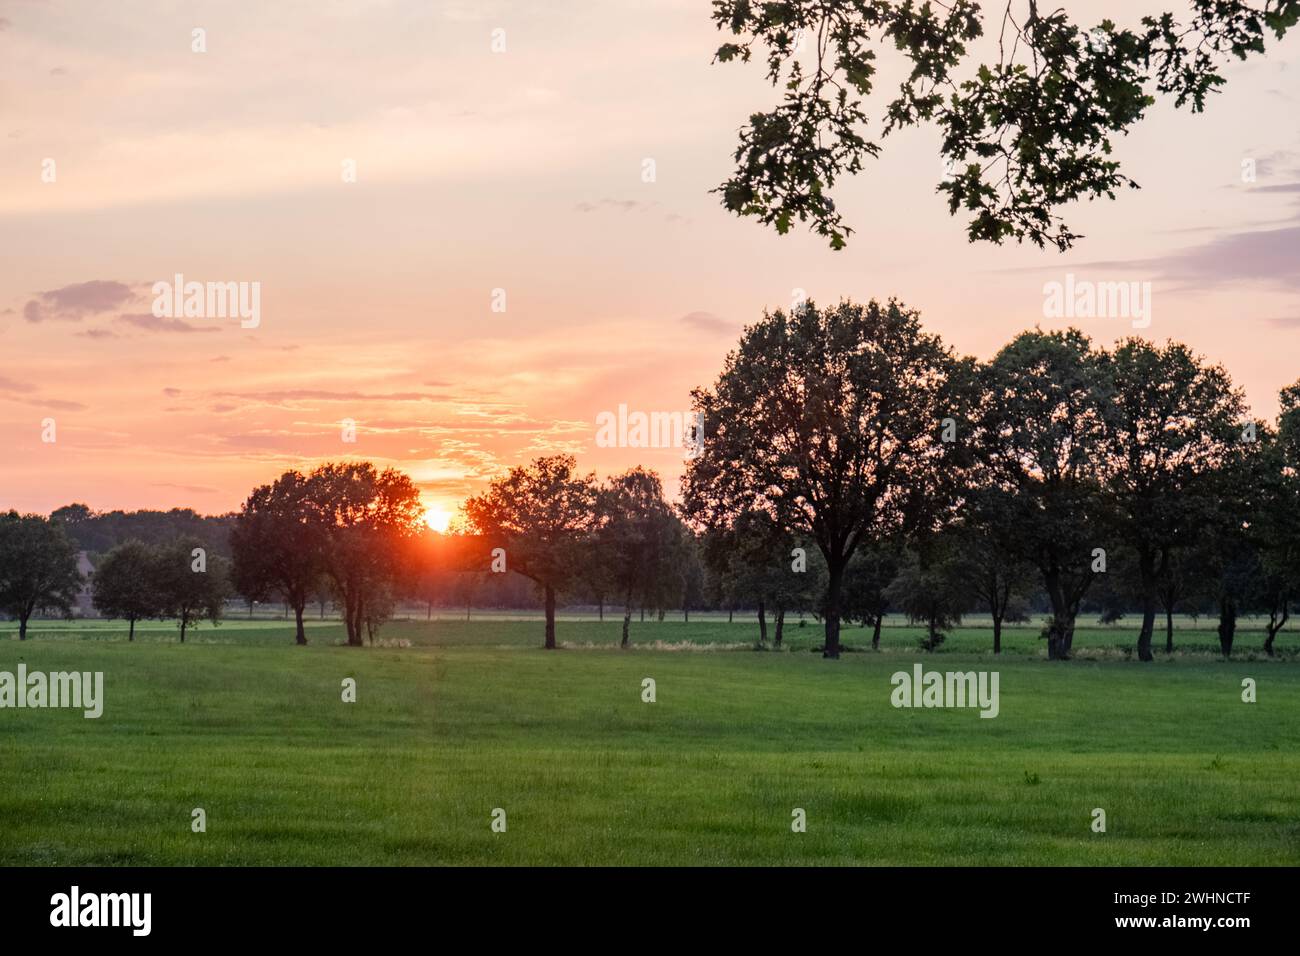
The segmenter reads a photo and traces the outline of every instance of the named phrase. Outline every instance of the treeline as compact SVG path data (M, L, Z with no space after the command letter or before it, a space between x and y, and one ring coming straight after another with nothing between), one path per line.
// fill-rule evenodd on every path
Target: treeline
M1140 616L1135 650L1151 661L1158 613L1165 616L1165 649L1172 650L1174 613L1214 614L1222 654L1231 654L1239 616L1258 613L1266 619L1263 647L1270 655L1300 590L1300 382L1282 390L1276 423L1252 418L1226 371L1178 343L1131 338L1101 350L1078 330L1023 332L986 363L960 356L921 327L917 314L892 301L774 312L746 329L713 386L692 392L705 434L694 437L678 505L669 504L657 475L640 467L601 480L578 472L571 456L549 456L511 469L463 505L466 534L436 535L425 526L417 489L406 474L360 462L326 463L308 474L292 471L253 491L237 514L216 520L229 529L224 544L208 543L206 585L187 591L172 577L204 547L193 535L121 543L106 553L95 576L95 602L106 614L130 620L159 615L186 622L220 615L218 595L281 601L295 613L297 642L304 643L307 604L330 599L341 611L350 645L372 638L401 600L469 604L484 581L529 580L545 613L545 647L556 647L556 605L575 601L620 610L625 646L635 611L757 608L761 641L781 644L786 613L808 611L824 623L823 655L839 656L842 620L870 625L877 646L883 617L895 611L925 625L924 648L933 650L962 615L977 610L993 620L992 650L1000 651L1003 625L1043 610L1049 658L1069 658L1077 617L1093 609L1112 622L1134 609ZM11 514L0 524L0 609L25 622L35 608L64 608L78 583L72 539L100 519L62 509L51 519Z
M136 540L153 545L163 545L181 538L193 539L210 554L229 558L229 533L234 520L234 515L203 516L190 509L95 512L85 504L75 503L57 509L50 514L51 520L62 525L67 534L80 550L87 552L92 562L119 544L129 540Z
M814 542L825 563L825 655L839 655L839 627L860 574L872 579L866 590L927 624L933 639L959 614L969 593L978 594L998 629L1018 600L1037 591L1050 611L1044 634L1052 660L1070 657L1076 620L1088 597L1104 591L1142 612L1136 647L1139 658L1151 661L1156 612L1208 601L1218 610L1221 650L1230 654L1238 616L1249 608L1267 616L1266 651L1288 619L1300 574L1300 382L1283 390L1276 424L1253 419L1227 372L1173 341L1160 345L1134 337L1100 350L1079 330L1023 332L985 363L959 355L921 327L917 314L894 301L774 312L746 330L714 385L692 393L706 431L700 455L689 462L683 485L683 512L705 530L735 529L752 520L771 530L770 551L781 551L794 535ZM879 572L892 558L897 566L891 581Z
M1042 606L1049 659L1069 658L1078 616L1090 603L1111 621L1132 607L1141 614L1135 649L1142 660L1151 661L1157 613L1164 611L1169 650L1175 611L1217 613L1221 653L1231 654L1239 615L1257 612L1266 618L1264 650L1271 655L1300 587L1300 382L1283 390L1276 424L1252 418L1227 372L1174 341L1159 345L1134 337L1100 350L1079 330L1023 332L986 363L957 355L900 304L874 302L773 312L746 330L714 385L692 392L705 431L683 479L680 507L668 507L655 476L638 468L599 484L562 455L515 468L464 505L471 527L510 554L513 568L538 583L546 610L546 647L553 647L556 594L592 588L623 606L663 606L671 593L688 609L693 589L715 604L758 606L764 639L770 609L779 642L786 610L810 610L824 622L824 656L838 657L843 619L873 623L875 645L883 615L896 610L927 627L923 646L932 650L962 614L977 608L991 615L996 653L1004 624Z

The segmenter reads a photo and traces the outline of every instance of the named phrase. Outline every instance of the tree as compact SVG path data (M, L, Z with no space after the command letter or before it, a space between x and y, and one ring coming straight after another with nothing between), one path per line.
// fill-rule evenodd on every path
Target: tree
M1015 541L1018 531L1015 521L1016 506L1011 495L999 487L976 487L969 490L961 520L946 531L953 549L951 575L964 586L965 590L989 611L993 627L993 654L1000 654L1004 622L1023 618L1025 600L1035 568L1018 552Z
M93 576L93 605L103 616L127 620L129 624L128 640L133 641L136 621L160 616L162 601L155 576L158 560L152 548L137 540L129 540L117 546L103 556Z
M1108 486L1120 535L1135 554L1138 591L1143 617L1136 647L1140 661L1153 660L1151 647L1160 584L1168 575L1172 553L1186 546L1203 524L1214 502L1211 475L1240 450L1240 422L1245 412L1245 401L1221 366L1209 366L1182 344L1171 342L1161 348L1139 338L1129 338L1102 359L1109 397L1104 406L1105 436L1098 462Z
M271 592L277 592L294 611L296 626L295 640L298 645L307 645L304 624L304 609L316 589L323 567L322 545L326 533L320 522L314 519L318 513L311 495L313 484L298 471L288 471L273 483L255 488L244 503L229 534L233 559L233 582L236 589L251 601L264 599Z
M596 487L594 476L575 475L576 460L570 455L541 457L529 465L512 468L506 475L492 480L487 491L468 499L463 507L469 524L492 543L505 549L509 568L534 581L543 592L545 611L545 648L555 649L555 593L581 577L582 553L595 522Z
M1205 501L1209 503L1200 529L1186 555L1182 570L1189 582L1185 587L1218 613L1217 633L1221 652L1226 659L1232 654L1239 615L1258 604L1263 573L1256 522L1264 509L1274 439L1267 423L1253 420L1242 423L1239 430L1240 444L1236 451L1208 476Z
M872 651L879 650L884 617L891 607L890 586L898 575L904 555L902 546L897 540L879 539L865 544L859 549L845 571L843 611L846 618L860 620L864 626L872 626Z
M184 643L187 630L207 618L214 626L219 625L225 600L230 594L229 572L225 560L215 555L207 555L198 538L180 538L157 549L153 555L151 577L157 597L159 619L176 619L180 630L180 642Z
M964 607L960 588L956 582L956 569L950 543L941 538L926 539L919 548L908 551L897 575L885 591L888 599L905 613L911 623L924 623L927 633L920 643L923 649L932 653L946 638L946 631L960 623Z
M1262 608L1268 616L1264 651L1273 657L1276 637L1289 620L1292 604L1300 593L1300 382L1281 391L1278 430L1264 435L1265 442L1262 452L1262 477L1257 507L1248 533L1260 556L1259 597Z
M952 461L962 444L941 441L946 418L954 424L965 417L967 366L936 337L922 331L917 314L892 300L887 305L843 303L821 311L811 303L788 314L779 310L747 329L713 388L693 390L694 406L706 425L701 454L689 462L683 481L684 509L696 522L723 526L745 511L768 511L783 529L815 540L827 567L824 657L837 658L840 652L841 589L846 565L863 542L926 525L951 497Z
M1039 569L1053 614L1047 630L1049 659L1068 659L1079 606L1103 560L1108 501L1098 477L1105 434L1105 408L1110 399L1106 377L1087 337L1074 328L1063 332L1024 332L1002 349L983 371L985 385L976 438L991 485L1004 493L1014 533L1015 553Z
M348 646L362 647L364 636L384 618L378 611L401 571L406 545L425 527L418 489L407 475L390 468L379 471L369 462L324 463L307 477L306 498L319 539L322 568L331 581L343 612ZM375 612L367 613L367 602L376 602Z
M1079 199L1114 198L1117 189L1135 186L1112 157L1112 137L1129 131L1155 102L1152 90L1200 113L1208 95L1223 84L1222 63L1263 51L1267 34L1280 38L1300 20L1300 0L1191 0L1192 19L1182 24L1169 12L1143 18L1138 29L1123 29L1106 19L1088 31L1076 25L1062 7L1046 13L1035 0L1008 0L999 14L998 61L961 71L984 32L985 13L977 0L917 4L892 0L777 0L714 0L712 20L732 37L717 49L715 61L750 61L756 48L765 51L768 81L785 92L777 109L751 114L735 153L736 171L717 191L727 209L787 232L794 220L807 221L838 250L851 233L829 193L840 176L857 174L882 148L864 134L868 119L862 101L874 90L876 45L896 47L910 67L897 96L884 106L883 136L931 120L939 126L947 177L936 190L947 195L949 212L970 212L969 239L1000 243L1008 238L1068 249L1077 237L1060 218L1059 207Z
M61 526L39 515L22 515L12 510L0 516L0 610L19 621L19 640L25 640L29 621L33 613L54 610L68 616L83 582L77 566L77 550Z
M674 553L676 562L677 582L680 586L680 602L684 623L689 623L689 615L692 608L699 607L705 596L705 571L701 560L700 541L689 527L674 515L677 544Z
M629 629L634 601L639 600L642 606L654 602L657 590L677 577L673 560L678 542L676 519L663 496L661 483L656 473L637 467L607 481L597 495L597 516L596 545L609 570L609 581L615 594L622 598L624 609L621 639L621 647L629 647Z
M814 586L821 581L818 564L809 562L809 547L816 553L816 546L797 538L765 511L746 511L737 516L730 526L711 538L708 545L714 550L709 559L719 567L722 584L729 606L756 606L759 629L759 647L767 646L767 610L773 611L773 646L779 649L783 643L785 613L807 607L812 603ZM797 547L802 549L802 554L795 553Z

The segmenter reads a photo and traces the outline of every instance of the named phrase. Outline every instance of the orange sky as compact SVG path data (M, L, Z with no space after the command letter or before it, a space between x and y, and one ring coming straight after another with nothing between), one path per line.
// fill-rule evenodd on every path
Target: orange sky
M1087 237L1067 256L1031 248L972 246L933 190L941 172L934 129L905 131L836 195L857 234L840 254L804 231L784 237L726 214L708 192L728 175L736 130L750 111L775 102L758 65L709 65L718 40L703 0L231 2L0 0L0 469L0 506L43 512L75 500L98 509L191 506L208 513L235 509L253 485L331 457L360 456L410 472L431 503L450 509L506 465L562 449L601 474L639 463L659 469L674 488L680 452L595 447L595 416L623 404L646 411L686 410L691 386L711 382L741 326L805 290L814 300L899 296L959 350L986 357L1021 328L1070 324L1042 318L1043 284L1072 272L1095 281L1151 280L1155 297L1151 339L1179 338L1228 367L1260 415L1274 414L1276 390L1300 377L1300 32L1230 72L1227 88L1201 117L1161 104L1117 152L1143 190L1069 210L1068 221ZM261 283L261 321L154 319L150 286L179 272L189 279ZM1134 22L1143 11L1184 3L1069 2L1080 20ZM1104 345L1132 331L1122 319L1075 321ZM190 52L193 28L206 29L207 53ZM1240 181L1244 158L1257 160L1258 182ZM342 420L357 422L357 442L342 442ZM492 53L492 30L505 30L506 52ZM343 182L341 163L356 160L357 182ZM506 290L506 312L491 311L496 288ZM55 419L57 441L41 441L46 418ZM55 160L56 181L42 182L43 160ZM655 182L641 180L644 159L655 160Z

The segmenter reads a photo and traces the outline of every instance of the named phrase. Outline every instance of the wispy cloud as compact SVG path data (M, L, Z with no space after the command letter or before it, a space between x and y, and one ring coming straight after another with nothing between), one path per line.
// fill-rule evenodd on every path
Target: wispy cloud
M713 313L705 311L693 311L681 317L681 322L705 332L720 334L735 334L739 328L733 323Z
M165 333L208 333L221 331L219 326L195 326L181 319L155 316L149 313L120 314L118 321L147 331Z

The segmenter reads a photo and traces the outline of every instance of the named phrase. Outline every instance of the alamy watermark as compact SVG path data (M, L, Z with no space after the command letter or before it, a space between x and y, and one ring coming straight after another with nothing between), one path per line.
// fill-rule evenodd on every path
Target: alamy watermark
M132 929L132 934L137 937L149 936L151 929L151 894L147 892L117 893L82 893L78 885L72 885L69 893L56 893L51 898L50 925L54 927L126 927Z
M178 273L173 277L173 281L161 280L153 284L151 291L155 298L152 305L152 313L155 318L198 318L219 319L239 318L242 329L257 328L260 324L260 281L194 282L186 282L183 275Z
M28 672L26 665L19 663L16 673L0 670L0 708L70 708L83 709L85 719L99 718L103 711L103 672Z
M627 404L619 404L617 412L605 411L598 413L595 420L597 425L596 446L602 448L682 448L684 458L691 459L697 458L702 454L704 437L704 417L702 412L656 412L629 411Z
M980 718L997 718L1000 709L999 696L1000 672L952 672L924 671L922 664L916 663L911 674L902 670L891 675L891 683L894 687L890 699L894 708L980 708Z
M1045 318L1057 319L1094 318L1113 318L1130 319L1133 329L1146 329L1152 324L1152 282L1097 282L1077 279L1073 273L1068 273L1064 282L1050 281L1043 286L1043 314Z

